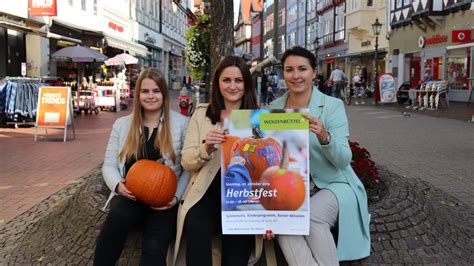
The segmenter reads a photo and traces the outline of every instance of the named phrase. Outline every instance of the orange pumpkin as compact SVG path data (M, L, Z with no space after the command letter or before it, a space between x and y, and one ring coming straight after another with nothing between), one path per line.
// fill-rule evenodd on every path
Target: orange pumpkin
M299 209L305 200L306 188L303 178L299 173L275 166L267 169L262 176L262 187L266 190L276 190L276 196L272 197L263 197L259 199L264 208L268 210L286 210L293 211Z
M224 173L226 169L229 164L232 157L232 148L235 142L240 139L239 137L230 135L227 135L225 136L226 140L221 145L221 153L222 157L221 158L223 165L223 171Z
M262 174L268 167L279 165L282 157L282 151L280 142L272 137L263 138L262 132L257 128L253 126L252 133L253 131L253 136L236 141L232 148L231 158L237 155L239 155L246 159L245 165L248 170L253 183L259 182Z
M283 141L282 158L280 166L274 166L266 170L262 175L262 182L261 188L270 191L275 191L275 195L272 197L261 197L260 202L265 209L270 210L286 210L293 211L299 209L305 200L306 192L306 188L303 176L297 172L293 171L287 169L290 159L287 153L288 148L286 141Z
M139 160L130 168L126 177L125 185L127 189L131 191L138 200L154 207L162 207L169 203L173 198L176 192L177 186L177 178L175 172L170 168L163 164L149 160Z

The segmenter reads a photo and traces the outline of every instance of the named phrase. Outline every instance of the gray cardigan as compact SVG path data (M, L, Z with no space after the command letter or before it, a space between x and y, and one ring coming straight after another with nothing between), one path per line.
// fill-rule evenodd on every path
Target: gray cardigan
M130 128L131 127L132 115L128 115L115 120L106 150L104 162L102 169L102 173L106 184L111 191L111 193L104 207L105 210L114 195L119 195L114 191L119 182L124 179L125 163L124 159L119 162L118 155L124 144ZM181 161L181 152L189 120L190 119L176 112L170 110L170 122L173 145L176 155L175 164L168 158L166 154L162 154L165 165L171 168L176 174L178 180L177 190L175 196L180 199L190 179L188 172L183 169L180 163ZM159 130L161 130L162 123L160 123ZM163 116L160 120L163 121Z

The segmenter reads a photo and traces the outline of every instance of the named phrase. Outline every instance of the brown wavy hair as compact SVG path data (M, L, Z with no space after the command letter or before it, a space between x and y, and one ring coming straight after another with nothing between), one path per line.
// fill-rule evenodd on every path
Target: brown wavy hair
M246 62L241 57L233 56L225 56L220 62L216 68L212 81L210 104L206 112L206 116L209 117L213 124L215 124L220 121L221 113L222 110L225 110L225 106L224 99L219 87L219 79L224 69L234 66L240 69L243 77L244 85L244 94L241 103L240 109L259 109L256 98L256 92L253 85L252 78L249 68Z
M144 68L141 72L136 82L133 105L131 126L124 145L119 154L119 159L121 160L134 158L138 159L140 149L144 143L144 138L140 135L144 133L143 114L143 109L140 102L141 85L143 80L147 78L152 79L158 86L162 94L163 101L162 108L162 123L160 132L156 136L154 143L154 147L160 150L161 154L166 154L175 164L176 154L174 150L173 145L170 122L169 97L169 89L164 76L161 71L155 68Z

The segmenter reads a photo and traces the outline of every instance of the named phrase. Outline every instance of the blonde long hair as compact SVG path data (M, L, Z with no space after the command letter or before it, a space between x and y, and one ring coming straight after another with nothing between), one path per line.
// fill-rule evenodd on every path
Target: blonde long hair
M158 86L161 91L163 98L162 111L163 125L162 123L161 128L154 141L154 147L160 150L161 154L166 154L175 164L176 156L172 143L173 143L172 138L170 122L169 97L169 89L164 76L161 71L155 68L147 68L142 70L136 82L132 114L132 120L130 129L123 147L119 153L119 159L121 160L134 158L138 159L140 147L144 144L144 139L140 134L143 130L144 127L143 122L143 110L140 101L141 85L143 80L146 78L152 79Z

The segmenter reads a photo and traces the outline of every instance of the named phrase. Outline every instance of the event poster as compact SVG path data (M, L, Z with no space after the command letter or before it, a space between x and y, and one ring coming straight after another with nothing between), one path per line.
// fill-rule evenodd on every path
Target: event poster
M300 235L309 235L309 136L308 132L309 122L302 115L308 109L298 109L276 110L258 109L260 110L245 110L223 111L221 117L222 128L226 133L226 140L221 146L221 160L222 222L223 234L264 234L268 229L277 234Z

